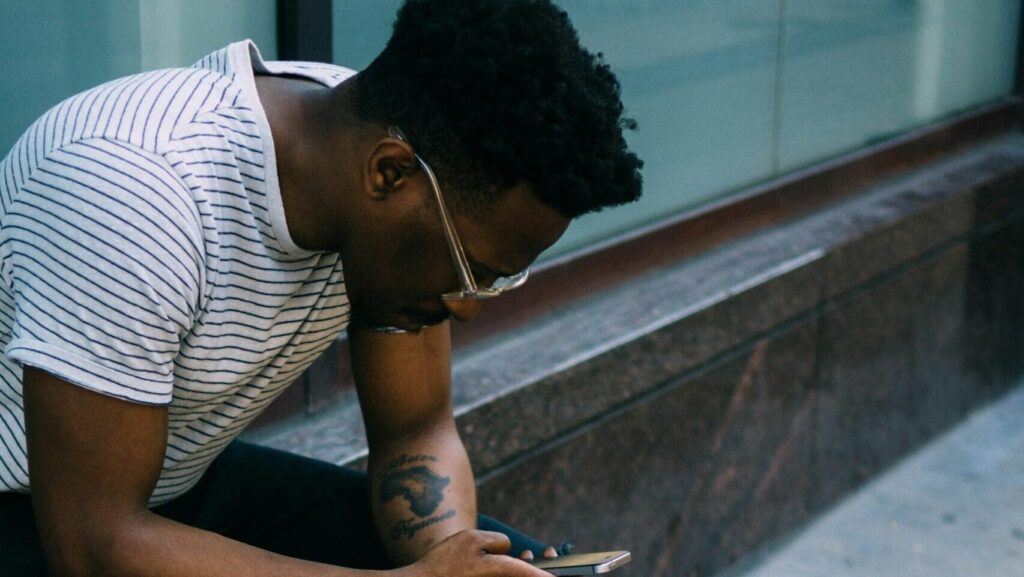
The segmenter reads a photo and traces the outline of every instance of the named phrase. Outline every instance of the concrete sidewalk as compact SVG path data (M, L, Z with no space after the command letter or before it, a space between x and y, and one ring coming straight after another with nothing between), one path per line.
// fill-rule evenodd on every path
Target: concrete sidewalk
M1024 383L995 404L973 415L957 428L929 444L816 520L786 543L725 573L737 577L961 577L1024 577Z

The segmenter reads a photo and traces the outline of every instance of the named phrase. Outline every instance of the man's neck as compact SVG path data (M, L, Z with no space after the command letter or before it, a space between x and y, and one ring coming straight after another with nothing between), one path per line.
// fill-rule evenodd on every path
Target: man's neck
M283 207L290 236L297 245L308 250L340 251L344 242L339 233L345 230L346 202L351 196L352 187L358 185L360 167L356 151L357 123L349 107L348 87L344 85L331 89L307 80L287 77L256 76L256 86L273 135ZM352 130L342 130L350 123Z

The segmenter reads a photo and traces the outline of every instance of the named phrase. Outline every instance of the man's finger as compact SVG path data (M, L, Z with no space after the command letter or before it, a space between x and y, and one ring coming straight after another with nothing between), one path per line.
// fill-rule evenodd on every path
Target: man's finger
M549 559L558 557L558 553L556 551L553 546L548 546L543 552L543 557ZM531 556L532 559L532 553Z
M508 536L502 533L487 531L474 531L474 535L480 540L481 549L487 553L498 555L507 555L511 549L511 542Z

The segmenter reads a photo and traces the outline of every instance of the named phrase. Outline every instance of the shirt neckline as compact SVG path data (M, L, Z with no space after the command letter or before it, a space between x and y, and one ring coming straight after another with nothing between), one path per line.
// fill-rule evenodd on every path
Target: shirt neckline
M270 124L256 88L255 77L257 73L270 75L285 74L304 77L328 87L323 78L303 69L291 66L286 62L278 63L266 62L254 42L249 39L230 45L228 51L232 70L237 76L242 91L253 110L255 120L263 145L265 198L272 235L266 242L277 244L276 248L291 257L307 257L324 252L308 249L298 246L291 235L287 223L278 173L276 150Z

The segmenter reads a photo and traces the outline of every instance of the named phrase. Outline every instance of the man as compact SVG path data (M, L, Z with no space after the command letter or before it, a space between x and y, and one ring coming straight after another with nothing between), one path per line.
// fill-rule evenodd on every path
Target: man
M63 102L34 124L0 165L1 335L5 355L0 364L0 519L4 532L0 565L15 573L81 576L351 575L394 567L402 575L544 575L507 552L529 558L543 548L485 518L480 523L510 535L478 530L473 476L451 414L449 318L471 320L485 300L523 284L529 266L579 214L634 200L640 193L639 160L625 147L618 86L607 66L581 48L566 15L547 0L409 0L400 11L390 43L369 68L357 75L338 66L263 62L251 42L235 43L187 69L158 71L113 81ZM346 327L370 447L369 476L235 442L234 437Z

